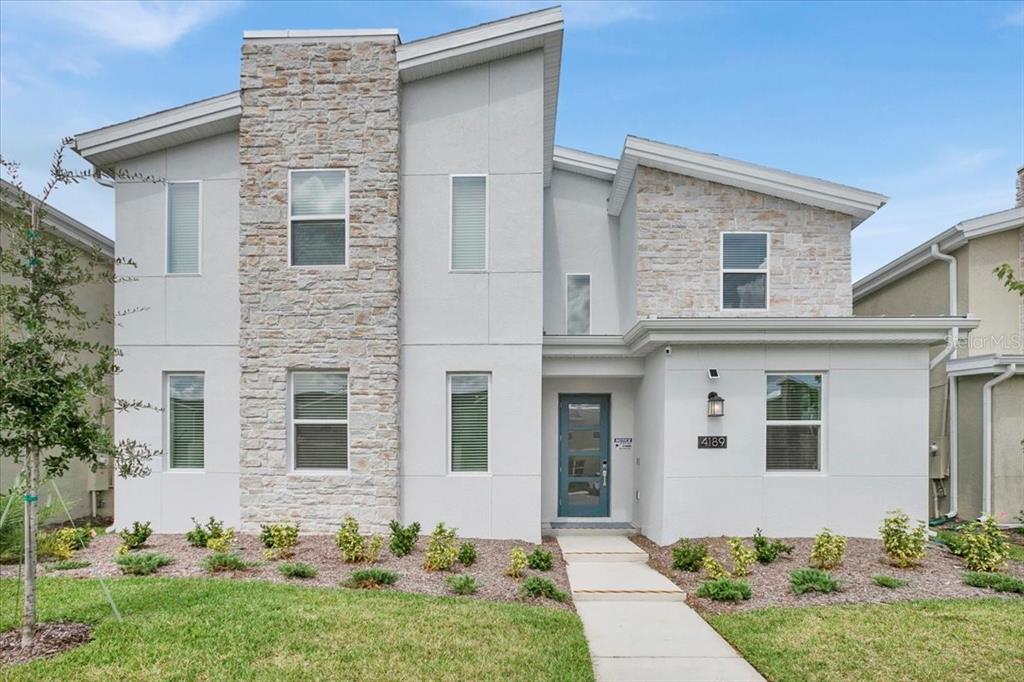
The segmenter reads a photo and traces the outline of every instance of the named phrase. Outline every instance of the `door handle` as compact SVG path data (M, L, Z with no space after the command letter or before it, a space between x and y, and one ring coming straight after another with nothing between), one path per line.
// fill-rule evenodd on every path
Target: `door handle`
M607 487L607 473L608 475L607 459L602 462L602 471L603 487Z

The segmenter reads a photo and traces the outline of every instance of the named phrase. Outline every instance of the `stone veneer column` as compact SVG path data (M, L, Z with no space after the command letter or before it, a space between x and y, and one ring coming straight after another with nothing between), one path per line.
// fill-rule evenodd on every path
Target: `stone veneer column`
M398 514L399 395L399 81L396 56L397 35L367 37L247 38L242 47L240 146L240 402L241 436L240 467L241 518L243 530L254 530L260 522L298 520L303 530L332 531L347 512L373 530L380 530ZM288 371L294 368L346 369L349 373L349 472L337 474L290 473L287 434ZM289 267L288 260L288 170L305 168L336 168L349 170L349 264L342 268Z

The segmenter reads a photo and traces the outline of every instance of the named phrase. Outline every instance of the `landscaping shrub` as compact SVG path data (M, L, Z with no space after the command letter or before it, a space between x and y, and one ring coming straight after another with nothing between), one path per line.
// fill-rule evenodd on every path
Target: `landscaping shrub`
M390 549L393 555L397 557L403 557L411 553L417 542L421 527L419 523L415 522L404 528L397 520L390 523L391 534L390 539Z
M216 553L225 553L230 552L235 540L235 532L234 528L227 528L218 536L208 538L206 547Z
M206 557L202 563L204 570L211 573L231 571L244 571L256 564L246 561L238 552L214 552Z
M449 587L455 594L464 595L474 594L477 590L476 580L473 576L464 574L454 575L449 577L447 582Z
M41 533L37 537L37 556L44 559L50 558L60 560L66 560L72 558L75 547L73 537L69 534L62 531L71 529L62 529Z
M367 589L396 584L398 578L398 574L391 571L379 568L367 568L354 571L350 576L347 584L352 587Z
M383 545L383 537L379 535L368 537L360 534L358 521L350 515L346 515L340 528L336 534L336 542L342 554L343 560L348 563L360 562L373 563L377 561Z
M471 542L463 542L459 548L457 558L460 564L467 567L473 565L477 559L477 549L475 544Z
M815 537L810 558L810 563L813 567L826 570L834 568L841 564L845 551L847 542L844 536L832 533L827 527Z
M764 537L760 528L757 528L753 538L754 549L757 561L762 564L771 564L783 554L790 555L794 551L794 547L778 540Z
M433 533L429 536L425 552L424 568L429 571L449 570L458 557L456 529L447 527L442 522L437 524Z
M365 563L370 564L376 563L379 558L384 542L384 537L378 534L371 537L367 541L363 559Z
M963 558L967 567L970 571L995 572L1002 568L1007 557L1008 548L1006 538L993 517L989 516L981 521L973 521L958 528L960 536L955 548L951 546L952 551Z
M280 523L278 524L261 524L260 541L265 546L264 555L267 559L290 559L294 554L294 549L299 543L299 529L296 524L288 523Z
M523 549L517 547L512 549L509 555L509 562L505 570L505 575L518 579L522 577L524 571L528 564L528 559L527 555Z
M208 541L212 538L220 538L224 533L224 523L211 515L206 525L200 524L193 516L192 521L195 527L184 535L186 539L192 546L199 548L206 548Z
M907 580L885 575L875 575L871 577L875 585L890 589L895 589L903 587L909 584Z
M168 555L156 553L138 553L136 554L127 554L116 557L115 561L123 573L131 575L148 575L153 573L159 568L173 563L174 559Z
M732 601L749 600L752 596L752 590L749 584L745 581L726 578L718 578L720 579L705 581L699 586L696 593L697 597L708 598L717 601Z
M892 563L901 568L906 568L918 565L924 559L927 534L925 523L920 522L912 527L910 517L904 512L900 510L895 510L888 513L880 529L883 545L887 556Z
M731 577L728 571L715 559L711 555L707 555L702 559L701 566L702 569L710 580L717 580Z
M62 571L65 570L73 570L87 567L91 565L90 561L70 559L56 562L49 565L49 569Z
M551 570L553 563L553 555L551 551L537 547L527 557L527 564L531 569L543 571Z
M135 521L131 528L122 529L119 533L122 540L122 545L126 551L137 549L143 546L151 535L152 531L150 522L142 523Z
M745 576L749 574L749 569L756 561L756 555L754 551L743 545L742 540L737 537L729 538L730 553L733 569L733 573L738 576Z
M810 591L828 593L839 591L839 583L830 573L816 568L797 569L790 573L789 580L794 592L799 595Z
M671 549L672 557L672 561L671 565L673 569L694 572L700 570L702 563L708 552L707 546L703 543L692 542L688 540L682 539Z
M1019 578L1000 573L982 572L969 572L964 574L964 582L969 586L987 588L1001 592L1010 592L1024 594L1024 581Z
M310 579L318 576L318 569L312 565L300 562L287 562L279 565L277 570L284 576L290 578Z
M520 589L522 594L532 597L545 597L560 602L564 602L568 600L568 595L557 587L554 582L547 578L536 576L530 576L523 581Z

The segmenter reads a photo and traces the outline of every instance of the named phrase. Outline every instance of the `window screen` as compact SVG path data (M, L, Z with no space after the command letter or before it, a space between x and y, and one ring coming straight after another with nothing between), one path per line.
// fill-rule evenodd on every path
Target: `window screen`
M191 468L200 469L204 467L204 377L200 374L170 374L167 379L168 383L168 394L169 462L171 468Z
M768 236L763 233L723 233L722 238L722 308L727 309L767 309L768 261Z
M767 424L767 442L766 469L771 470L816 471L820 469L820 449L822 418L821 407L822 374L773 374L767 376L766 406Z
M566 316L567 335L583 335L590 334L591 322L591 278L589 274L568 274L567 278L566 295Z
M486 188L487 178L482 176L465 177L461 176L453 176L451 190L451 270L485 270L487 265L486 250Z
M292 438L294 454L294 465L296 469L348 469L348 407L347 374L340 372L311 372L303 371L292 373Z
M313 171L291 171L290 215L291 265L344 265L346 260L347 223L348 217L347 170L317 170Z
M451 374L449 378L449 420L451 472L488 472L488 450L489 374Z
M198 182L168 183L167 188L168 195L167 236L167 273L172 274L197 274L200 270L200 186Z

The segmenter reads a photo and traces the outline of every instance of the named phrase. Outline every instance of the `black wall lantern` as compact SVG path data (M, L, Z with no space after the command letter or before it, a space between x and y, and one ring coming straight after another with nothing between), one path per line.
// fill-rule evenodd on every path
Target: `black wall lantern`
M707 413L708 417L722 417L724 414L724 402L726 401L715 392L710 392L708 395L708 406Z

